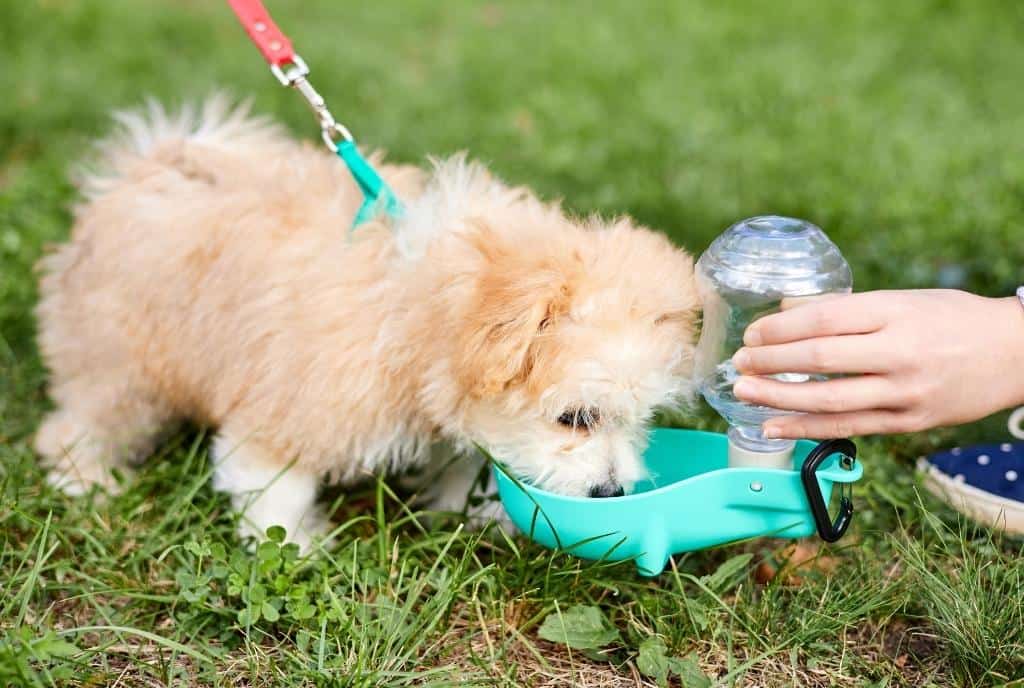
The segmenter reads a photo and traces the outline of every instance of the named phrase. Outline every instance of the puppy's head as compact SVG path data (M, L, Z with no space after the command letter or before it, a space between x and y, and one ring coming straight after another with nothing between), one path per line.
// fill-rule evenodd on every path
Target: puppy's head
M629 492L643 473L641 457L649 424L656 407L677 405L689 398L697 305L691 257L660 235L624 221L572 220L555 205L541 204L524 191L514 189L504 201L483 203L465 215L446 252L427 258L440 261L451 331L440 334L451 357L445 366L460 400L453 434L481 444L519 476L545 489L571 496L610 496Z

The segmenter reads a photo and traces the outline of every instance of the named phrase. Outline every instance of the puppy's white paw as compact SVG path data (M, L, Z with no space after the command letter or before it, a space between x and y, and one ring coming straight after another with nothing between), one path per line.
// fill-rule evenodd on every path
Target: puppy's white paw
M119 459L113 443L97 440L97 432L79 421L70 413L55 410L44 420L35 437L35 449L41 455L44 465L50 469L46 478L49 484L71 496L83 496L95 486L115 495L122 489L111 471L112 466L123 470L124 462Z
M303 519L296 528L294 535L289 534L285 541L293 542L299 546L300 552L304 555L313 551L314 545L319 544L327 547L330 543L328 536L331 529L330 521L323 512L317 509L315 514Z
M57 469L53 469L46 476L47 483L63 492L68 496L77 497L85 495L94 487L99 487L111 495L120 493L120 486L108 472L107 476L84 477L79 473Z
M82 456L80 452L72 451L55 464L47 474L46 479L47 483L70 496L77 497L83 496L95 487L99 488L110 495L119 494L123 489L108 466L90 456Z
M240 538L253 537L258 543L267 540L266 530L273 526L279 526L285 529L286 534L285 543L296 543L304 556L313 550L316 543L327 545L330 541L326 538L331 529L331 523L327 516L321 509L314 507L297 522L287 523L280 523L271 518L266 521L258 523L249 518L244 517L239 521L238 530Z
M453 463L438 477L427 500L427 507L431 510L462 513L466 514L466 527L472 529L480 529L493 520L508 532L513 532L514 527L497 495L497 487L493 477L489 471L481 480L483 467L476 461L468 457Z
M471 529L480 529L492 521L505 532L512 534L516 529L496 494L485 496L479 503L467 508L467 527Z

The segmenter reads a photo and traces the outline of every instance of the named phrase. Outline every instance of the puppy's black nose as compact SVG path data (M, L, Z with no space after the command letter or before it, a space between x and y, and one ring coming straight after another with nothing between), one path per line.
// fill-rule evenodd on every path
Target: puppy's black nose
M599 498L620 497L624 496L624 489L618 482L609 482L592 487L589 492L589 497L594 498Z

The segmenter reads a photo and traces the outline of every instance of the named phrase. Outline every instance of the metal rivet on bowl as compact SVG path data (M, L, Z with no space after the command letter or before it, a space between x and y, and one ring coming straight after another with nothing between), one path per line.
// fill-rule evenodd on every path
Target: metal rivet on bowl
M764 488L763 483L755 481L750 484L750 489L754 492L762 492Z

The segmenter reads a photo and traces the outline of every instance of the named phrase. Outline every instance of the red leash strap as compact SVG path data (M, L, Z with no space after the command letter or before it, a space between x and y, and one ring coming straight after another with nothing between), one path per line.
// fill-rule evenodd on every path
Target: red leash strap
M309 70L304 61L294 52L291 42L274 22L260 0L227 0L248 35L270 66L271 70L280 83L287 86L294 85L298 79L307 75ZM285 66L291 66L286 71Z
M267 11L259 0L227 0L249 36L268 63L279 66L291 63L295 55L290 41L273 21Z

